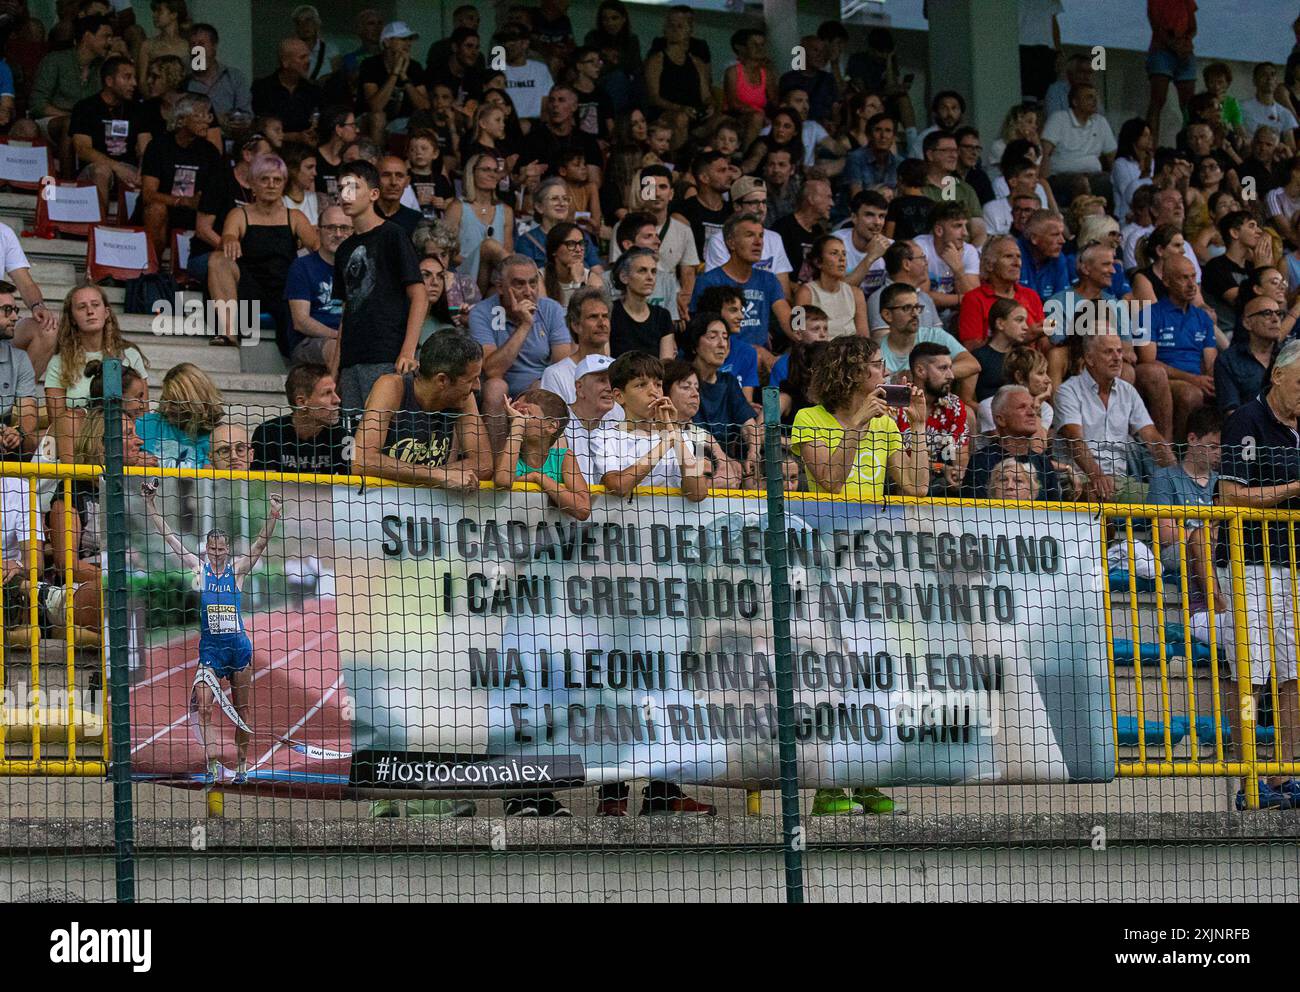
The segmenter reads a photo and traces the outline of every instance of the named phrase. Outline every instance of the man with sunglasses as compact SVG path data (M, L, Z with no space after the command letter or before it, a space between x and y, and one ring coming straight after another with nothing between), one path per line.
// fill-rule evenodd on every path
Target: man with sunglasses
M1225 420L1237 409L1261 393L1269 367L1286 336L1282 329L1284 313L1279 304L1267 297L1257 296L1248 301L1244 307L1242 323L1246 333L1234 333L1229 347L1220 353L1214 365L1215 403Z

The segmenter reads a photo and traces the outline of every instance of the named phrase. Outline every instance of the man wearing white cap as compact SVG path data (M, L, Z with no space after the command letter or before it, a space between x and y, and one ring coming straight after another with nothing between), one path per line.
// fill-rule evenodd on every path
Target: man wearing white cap
M412 42L420 37L404 21L392 21L385 26L380 37L382 53L363 61L358 79L362 99L369 111L369 129L373 141L382 146L387 133L405 133L412 112L430 109L430 102L425 83L425 73L419 62L411 58Z
M310 53L309 70L306 78L315 81L331 73L337 69L340 58L339 50L321 35L322 20L318 11L314 6L304 4L295 8L291 15L297 37L307 45Z
M613 360L604 354L589 355L580 362L575 372L575 398L569 405L571 416L565 431L565 439L585 479L595 478L596 466L593 450L603 450L604 446L599 436L604 432L614 430L624 417L623 409L615 402L609 372Z

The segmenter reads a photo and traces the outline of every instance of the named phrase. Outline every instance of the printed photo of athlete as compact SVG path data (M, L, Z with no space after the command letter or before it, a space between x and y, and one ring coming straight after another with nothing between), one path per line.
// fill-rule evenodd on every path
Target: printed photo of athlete
M167 524L155 505L158 483L151 479L140 488L150 520L171 550L179 556L185 568L199 578L200 612L199 670L194 689L206 770L205 784L215 785L221 762L213 753L211 726L212 706L222 679L230 682L236 729L237 767L233 785L246 784L248 772L247 754L250 735L248 705L252 682L252 645L244 626L240 605L242 582L256 565L269 543L282 512L283 500L279 493L268 496L269 511L265 524L246 555L231 559L229 534L216 528L206 534L203 557L191 553Z

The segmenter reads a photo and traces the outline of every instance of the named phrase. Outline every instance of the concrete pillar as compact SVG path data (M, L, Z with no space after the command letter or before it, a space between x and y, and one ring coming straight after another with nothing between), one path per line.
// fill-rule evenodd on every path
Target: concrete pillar
M763 14L766 28L768 32L768 41L773 60L773 65L778 77L791 69L791 51L799 43L800 33L796 0L763 0ZM715 52L714 60L718 62L718 56ZM724 65L732 59L724 59Z
M962 93L967 102L966 120L979 128L986 147L997 137L1007 109L1021 98L1018 34L1019 24L1018 0L928 0L930 90L924 104L916 107L919 128L929 127L929 100L933 93L951 88Z

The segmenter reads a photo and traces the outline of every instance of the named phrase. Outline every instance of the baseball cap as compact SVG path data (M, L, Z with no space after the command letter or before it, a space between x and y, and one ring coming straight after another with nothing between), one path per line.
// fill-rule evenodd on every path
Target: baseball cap
M415 32L403 21L394 21L389 23L382 29L380 41L382 42L391 39L418 39L419 35Z
M733 204L738 203L755 193L767 193L766 184L763 179L750 176L742 176L733 183L730 188L730 199Z
M587 375L593 373L605 373L613 363L613 359L608 356L600 354L593 354L586 357L578 363L575 372L575 382Z

